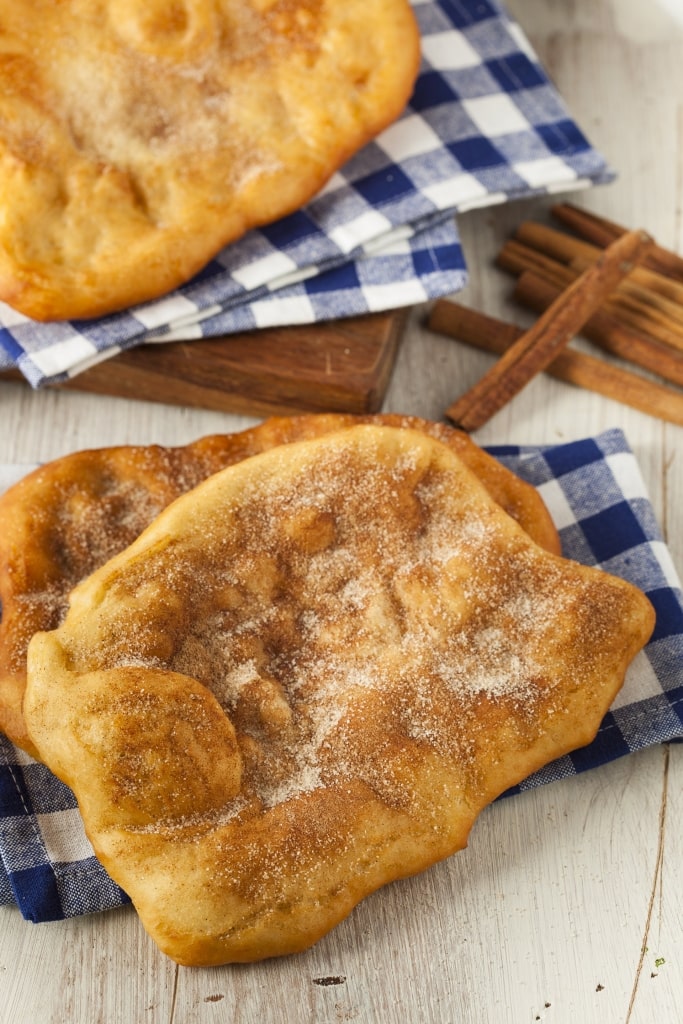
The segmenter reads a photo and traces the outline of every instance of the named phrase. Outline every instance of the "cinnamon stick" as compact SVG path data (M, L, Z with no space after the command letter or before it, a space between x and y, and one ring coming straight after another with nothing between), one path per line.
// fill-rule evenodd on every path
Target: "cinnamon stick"
M596 260L605 249L587 243L555 229L543 223L532 221L524 221L519 225L514 234L515 240L560 262L568 264L575 258L582 258L590 262Z
M605 250L596 263L579 276L539 318L536 323L510 346L486 375L468 392L448 408L446 415L464 430L473 431L483 425L536 375L548 366L557 354L579 330L650 247L653 241L643 231L633 231L620 238Z
M554 217L581 237L604 248L626 233L627 229L621 225L566 202L552 207L551 212ZM683 257L655 243L650 252L643 258L643 265L662 275L683 283Z
M544 371L555 378L593 392L665 421L683 426L683 394L671 388L642 378L636 374L611 365L597 358L569 349L559 352ZM426 325L436 332L456 339L475 348L501 356L524 332L522 328L485 315L445 299L435 302Z
M647 291L635 282L622 281L605 303L605 308L609 308L617 318L637 329L645 330L665 343L679 349L683 349L683 307L673 303L661 296ZM570 270L577 274L587 267L583 260L575 260L570 266Z
M658 341L679 351L683 351L683 305L677 305L659 293L655 294L635 283L640 269L636 267L626 280L621 281L612 294L606 298L603 307L609 315L626 329ZM495 261L499 267L518 276L527 271L563 289L592 264L581 256L574 256L573 240L541 225L524 224L519 234L525 239L531 238L538 246L542 245L568 262L559 262L552 256L516 238L505 243ZM601 250L594 250L598 256Z
M649 287L643 285L639 275L635 273L619 284L612 297L615 302L626 308L630 308L646 316L650 315L656 320L667 326L683 331L683 303L672 299ZM586 269L590 262L578 257L569 263L569 269L577 274Z
M515 273L514 269L505 265L505 260L524 257L526 261L525 269L531 269L529 261L542 257L570 267L580 265L582 269L598 258L602 249L541 223L526 221L517 228L514 239L506 243L499 255L500 267ZM618 291L638 285L648 293L653 293L683 308L683 284L643 266L635 267L628 281L619 285Z
M605 248L624 233L623 229L615 223L588 210L569 203L557 204L551 208L552 216L582 238L594 243L601 248Z
M495 263L500 269L517 276L529 271L560 288L565 288L575 280L579 273L571 266L558 261L551 256L516 239L512 239L505 243L495 259Z
M581 327L581 334L605 351L658 375L671 383L683 386L683 352L677 351L651 337L634 331L625 326L616 318L603 310L599 310ZM542 312L556 300L561 291L555 285L545 280L532 271L526 271L518 278L512 297L521 305L538 313Z

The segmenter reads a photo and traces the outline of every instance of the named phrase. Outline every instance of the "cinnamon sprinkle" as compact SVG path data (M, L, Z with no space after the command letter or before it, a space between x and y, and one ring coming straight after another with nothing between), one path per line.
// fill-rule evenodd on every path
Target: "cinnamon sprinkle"
M209 521L201 524L202 543L183 560L173 546L149 552L138 573L134 564L123 582L114 578L106 596L128 608L130 597L156 613L144 623L126 613L110 629L115 665L162 667L197 679L212 690L237 730L243 764L243 788L236 808L272 808L324 786L339 786L359 777L388 803L405 798L395 766L395 749L400 737L460 759L466 773L479 745L475 709L482 704L514 708L532 732L540 714L553 714L556 683L533 654L567 641L557 628L565 606L583 630L595 627L583 579L569 583L561 563L532 551L522 533L503 550L495 540L497 511L491 501L453 521L452 479L412 458L397 460L391 468L366 463L362 471L335 452L318 460L292 485L282 486L270 477L251 486L230 529L214 536ZM193 608L193 628L179 618L178 606ZM170 637L169 651L160 657L158 636ZM310 551L311 537L323 537L323 547Z

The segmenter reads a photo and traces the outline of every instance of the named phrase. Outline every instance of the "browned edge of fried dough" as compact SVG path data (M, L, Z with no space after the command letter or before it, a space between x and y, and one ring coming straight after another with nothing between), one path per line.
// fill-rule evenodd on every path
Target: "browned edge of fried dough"
M3 609L0 624L0 728L16 744L34 757L39 755L27 732L21 707L26 684L26 652L33 633L57 628L66 612L69 590L133 540L171 502L212 474L272 447L322 435L360 423L377 424L420 431L447 445L473 470L495 500L541 546L553 553L561 553L558 533L538 492L477 446L468 435L449 426L416 417L391 414L355 416L348 413L271 417L254 427L231 434L207 436L185 446L170 448L158 446L122 446L74 452L39 467L0 496L0 600Z

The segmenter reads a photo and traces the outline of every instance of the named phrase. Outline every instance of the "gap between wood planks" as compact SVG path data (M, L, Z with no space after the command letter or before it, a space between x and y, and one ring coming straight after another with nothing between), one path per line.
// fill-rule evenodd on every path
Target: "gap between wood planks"
M648 943L658 888L660 893L660 917L661 915L662 887L663 881L662 876L664 853L670 755L670 749L669 744L663 744L664 757L662 791L659 819L658 842L655 866L644 931L638 964L624 1024L629 1024L632 1018L638 989L645 963L645 959L648 949Z
M175 964L171 1005L169 1020L169 1024L174 1024L177 1003L178 985L180 968L179 964Z

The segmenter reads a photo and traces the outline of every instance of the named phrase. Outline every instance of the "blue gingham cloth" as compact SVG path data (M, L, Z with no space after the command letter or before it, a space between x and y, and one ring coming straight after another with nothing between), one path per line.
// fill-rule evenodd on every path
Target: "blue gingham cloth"
M571 776L647 746L683 738L683 602L680 583L654 517L637 463L621 431L613 430L594 438L545 448L498 448L491 451L514 471L538 487L560 531L565 555L587 564L596 565L632 581L647 593L656 608L657 622L652 640L632 663L624 685L592 744L548 765L510 793ZM16 902L25 918L37 922L64 918L111 908L128 900L98 864L85 835L72 793L45 768L1 738L0 757L0 902ZM0 467L0 485L12 483L29 467Z
M423 61L413 97L402 117L354 157L305 208L228 246L192 281L164 298L99 320L43 324L33 322L0 303L0 369L16 366L34 386L60 381L115 353L140 343L217 336L247 329L309 323L413 305L459 290L467 280L454 214L524 196L568 190L612 179L612 173L576 125L521 30L496 0L411 0L421 33Z

